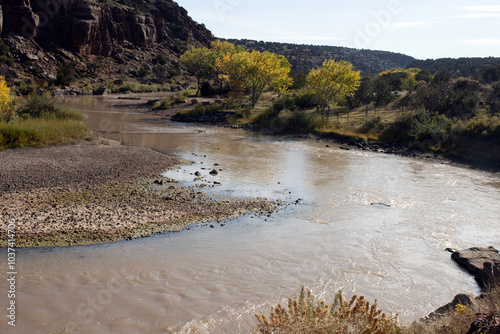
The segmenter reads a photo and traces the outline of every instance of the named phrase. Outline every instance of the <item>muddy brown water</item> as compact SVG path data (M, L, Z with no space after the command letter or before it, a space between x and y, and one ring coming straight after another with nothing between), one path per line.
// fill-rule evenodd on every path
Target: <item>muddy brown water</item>
M291 205L269 216L245 216L210 227L197 225L187 231L165 234L137 240L92 246L17 250L17 327L9 327L3 315L7 313L6 250L0 250L0 301L2 317L0 333L51 333L65 329L70 333L248 333L255 323L254 313L268 313L270 306L298 292L303 284L318 297L331 300L337 290L342 289L346 295L363 294L370 300L377 299L381 307L407 323L425 315L449 301L459 292L479 292L473 278L459 269L444 249L477 246L500 246L500 175L454 165L359 151L346 151L308 140L296 140L265 136L238 130L165 122L157 117L111 107L104 97L65 98L63 102L83 111L90 127L104 137L121 141L126 145L143 145L196 163L164 174L218 197L265 197L284 200ZM195 171L201 171L202 181L193 182ZM221 170L215 177L208 173L213 167ZM212 188L214 180L221 183Z

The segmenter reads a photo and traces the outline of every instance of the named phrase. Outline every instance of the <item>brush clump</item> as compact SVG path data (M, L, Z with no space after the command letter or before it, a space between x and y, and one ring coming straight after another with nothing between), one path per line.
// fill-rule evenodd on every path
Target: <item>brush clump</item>
M372 305L362 296L353 295L349 302L343 299L342 290L336 294L334 302L330 305L322 301L315 301L311 291L306 291L303 287L298 298L290 298L288 302L288 310L280 305L271 308L270 316L256 314L259 323L256 328L256 332L264 334L289 333L360 333L365 334L372 333L376 334L395 333L400 333L401 329L397 323L396 317L389 317L379 309L376 300Z

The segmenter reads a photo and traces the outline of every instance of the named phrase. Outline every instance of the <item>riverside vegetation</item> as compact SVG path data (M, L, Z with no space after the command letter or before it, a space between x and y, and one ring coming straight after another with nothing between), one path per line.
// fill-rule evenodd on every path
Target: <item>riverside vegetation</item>
M218 72L210 72L195 85L203 96L229 95L224 106L197 107L188 113L195 115L229 112L224 121L243 126L247 125L280 133L311 133L326 137L342 138L350 142L399 143L423 152L498 163L500 153L499 140L500 83L498 77L498 63L492 63L488 68L483 66L471 73L456 70L454 61L447 61L446 68L454 72L450 76L444 68L416 62L412 67L422 70L391 71L371 77L368 72L379 72L387 66L368 66L367 61L355 65L364 72L354 95L341 97L322 108L307 84L307 73L288 72L295 82L286 84L291 91L272 94L264 92L277 86L267 85L255 105L246 105L238 94L231 94L230 75L219 77ZM5 38L7 34L20 34L24 22L20 18L31 18L25 11L13 11L19 5L3 6L4 15L18 15L19 26L3 25L2 39L7 40L10 48L0 42L0 67L23 75L10 75L18 93L33 94L39 86L49 90L59 85L77 85L78 91L90 91L104 86L113 92L175 90L193 81L183 79L177 56L194 46L209 45L212 36L204 27L195 23L169 1L142 0L139 5L132 1L102 1L80 1L77 8L88 5L97 21L74 25L77 29L73 32L61 31L64 37L54 35L50 27L61 25L61 14L68 15L78 23L83 19L66 10L49 17L50 24L32 21L36 36L27 36L27 43L20 45L13 37ZM14 103L2 78L0 84L0 148L50 145L73 141L87 136L88 132L80 116L57 106L44 97L32 97L26 102ZM275 309L269 321L259 316L259 330L264 333L335 332L335 328L361 332L373 325L375 313L363 312L368 304L363 298L355 298L351 304L338 300L332 306L313 300L310 294L302 293L298 300L293 300L288 311L281 307ZM472 320L480 313L491 317L500 314L500 295L497 289L483 305L473 309L460 305L439 323L413 328L416 333L466 333ZM136 30L122 28L117 23L103 20L112 9L126 14L133 13L129 7L135 7L154 22L164 22L161 15L172 15L162 29L143 29L145 35L119 33ZM159 55L137 48L143 39L156 50L161 40L165 41ZM399 325L391 317L385 330L405 333L408 329ZM322 53L309 45L302 59L311 59L311 52ZM89 52L83 62L73 55ZM403 59L396 64L403 68L411 59ZM316 331L303 325L317 326L321 323L325 325ZM91 78L102 73L97 80L81 81L82 77ZM109 35L113 38L97 41L99 35ZM42 50L49 56L34 60ZM60 66L56 67L51 63L52 53ZM112 33L103 32L95 27L107 27ZM248 87L239 87L244 94L252 91ZM82 44L76 36L89 36ZM30 15L40 8L26 8ZM113 50L112 54L98 53L103 50ZM319 55L315 65L320 65L323 60ZM132 19L125 22L139 22L143 20ZM248 65L251 58L244 56ZM340 322L336 315L345 317ZM157 107L172 106L166 103ZM328 327L334 323L340 327Z
M72 110L57 105L47 96L39 96L35 95L30 97L25 101L14 101L9 95L9 89L6 85L4 77L0 77L0 149L25 147L32 146L42 146L71 143L83 139L91 137L91 134L85 123L82 115Z
M361 143L403 146L414 152L424 153L431 156L440 155L469 162L490 164L496 168L500 165L500 74L500 66L486 66L472 77L455 77L447 70L431 73L417 68L397 69L382 72L375 76L368 74L362 76L346 61L326 60L321 67L302 75L290 72L290 65L286 59L281 57L279 62L263 62L255 58L269 52L250 51L226 42L212 42L212 48L199 48L186 52L180 59L191 73L196 76L198 92L203 96L228 96L223 105L181 111L177 120L197 121L196 113L209 122L221 120L213 114L225 113L224 123L285 134L310 133L326 138L339 139L355 145ZM273 75L271 71L281 71L279 75ZM274 94L265 92L275 90Z
M498 333L498 320L500 316L500 287L494 290L470 306L457 304L451 310L432 319L421 319L408 326L400 324L396 316L388 316L379 309L376 301L372 304L362 296L353 295L349 302L343 299L342 291L337 292L334 302L330 305L323 301L315 300L310 291L306 292L303 287L300 295L289 299L287 309L280 305L271 308L269 318L265 315L255 314L259 324L254 328L254 333L270 334L315 333L319 334L334 333L388 334L393 333L410 334L425 334L429 333L444 334L477 334ZM490 327L489 323L497 323L496 327Z
M496 83L489 85L478 83L488 92L487 99L474 103L474 94L468 94L468 90L477 82L471 79L452 79L444 73L429 75L416 70L394 71L383 73L376 78L365 77L356 82L356 73L347 63L325 62L325 68L342 65L354 78L349 94L341 92L321 105L318 98L308 87L312 79L306 80L303 86L277 96L264 92L269 88L273 88L270 83L261 92L259 101L254 106L242 105L243 95L229 95L231 105L227 104L223 107L198 107L192 114L233 110L232 122L243 124L257 124L262 127L268 126L283 132L298 132L308 131L325 135L334 134L349 138L376 142L391 132L394 137L406 135L418 145L417 140L432 140L427 143L429 150L436 150L430 144L450 133L456 126L477 122L481 116L485 119L484 126L493 127L493 139L498 128L493 121L498 121ZM353 332L406 333L465 333L474 317L483 314L492 317L499 314L499 295L496 291L488 301L473 309L459 304L452 313L436 322L416 324L408 329L397 322L395 318L383 316L378 309L360 297L353 298L351 304L339 298L331 305L314 300L310 294L304 294L296 300L292 300L288 310L278 307L272 310L270 319L258 315L259 325L258 330L263 333L301 333L309 331L320 333L349 331ZM61 109L44 97L32 97L24 104L14 105L4 81L2 79L2 125L20 124L29 120L39 122L46 120L81 120L70 111ZM29 141L23 139L5 147L18 147L43 144L39 140ZM231 91L228 77L218 77L219 86ZM404 124L405 120L410 129L401 128L398 133L397 124ZM21 130L19 138L37 138L37 136L24 135ZM444 99L435 99L438 90ZM408 110L419 104L422 109ZM391 85L402 85L394 90ZM482 134L487 138L488 133L483 130ZM338 72L325 70L326 74ZM400 80L388 80L397 76ZM403 94L394 96L397 90ZM423 133L431 136L416 136ZM382 117L388 120L384 124Z

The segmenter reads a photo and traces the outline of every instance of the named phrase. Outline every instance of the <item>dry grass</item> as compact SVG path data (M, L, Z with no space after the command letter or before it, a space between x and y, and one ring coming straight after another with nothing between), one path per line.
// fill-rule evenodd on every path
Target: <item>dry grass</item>
M433 333L440 334L464 334L468 333L475 334L495 334L500 333L500 287L498 287L490 293L485 295L481 298L476 299L474 305L466 306L458 304L452 311L432 321L419 321L414 323L409 329L410 333L421 334ZM488 325L487 327L477 328L477 330L469 332L473 323L477 323L479 327L486 322Z
M0 123L0 149L5 148L14 148L35 146L36 147L61 144L74 142L83 138L91 137L91 133L83 121L54 119L29 119L10 123Z
M353 296L349 302L344 300L341 291L337 293L333 304L329 305L322 301L315 301L310 291L306 292L303 288L299 297L288 299L288 310L280 305L271 309L270 316L256 314L258 325L254 328L253 333L269 334L330 333L342 334L347 333L359 334L406 333L411 334L496 334L500 333L500 287L483 297L477 299L472 305L466 306L458 304L450 312L435 316L430 320L419 320L408 326L399 325L396 317L389 317L379 309L376 302L372 305L362 296ZM475 330L470 331L472 324L478 325Z
M85 123L83 116L74 110L62 107L56 104L50 96L34 96L30 96L27 100L21 101L15 110L15 116L7 122L0 121L0 149L36 146L34 147L71 143L81 139L90 138L92 134Z
M354 295L349 302L344 300L341 292L338 292L332 305L329 305L322 301L315 301L312 296L311 291L306 292L303 288L298 299L290 298L288 302L288 310L279 305L275 308L271 308L271 313L269 319L264 315L256 315L259 323L254 332L265 334L286 333L319 333L360 333L365 334L372 333L376 334L391 333L400 333L401 329L398 325L395 317L389 317L379 309L376 301L372 306L363 296L359 296Z

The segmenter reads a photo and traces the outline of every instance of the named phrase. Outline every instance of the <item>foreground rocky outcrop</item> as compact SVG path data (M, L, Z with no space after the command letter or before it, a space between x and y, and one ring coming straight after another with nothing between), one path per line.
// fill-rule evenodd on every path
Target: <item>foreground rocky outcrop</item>
M451 302L439 308L427 316L424 322L434 321L438 321L444 316L457 312L457 306L466 307L466 310L471 310L466 317L467 321L467 327L470 322L470 327L467 334L496 334L500 333L500 315L491 308L498 302L498 284L500 281L500 255L498 250L493 247L475 247L463 250L458 250L446 249L452 253L451 257L461 268L473 275L478 284L484 293L476 297L470 293L457 294Z
M475 247L464 250L461 250L453 252L451 257L459 266L468 272L473 275L478 284L483 291L488 292L500 282L500 255L498 250L493 247L483 248L485 247Z

